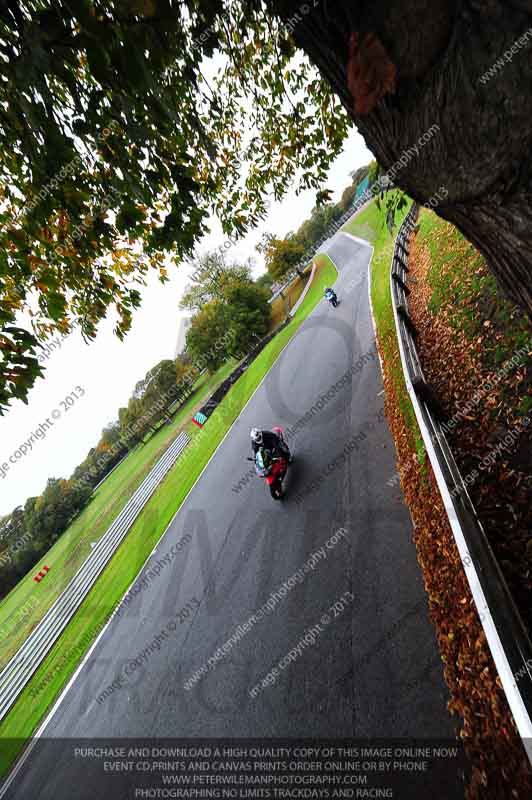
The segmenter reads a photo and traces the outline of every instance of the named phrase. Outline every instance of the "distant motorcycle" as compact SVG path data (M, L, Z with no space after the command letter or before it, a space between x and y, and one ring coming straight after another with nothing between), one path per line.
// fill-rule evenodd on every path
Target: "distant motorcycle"
M269 487L272 498L276 500L281 500L284 496L284 492L283 481L286 475L291 459L284 455L274 456L266 456L269 451L263 452L262 449L257 452L255 458L249 457L247 460L254 462L257 475L265 480ZM284 442L283 435L283 430L277 427L272 429Z
M332 290L331 289L327 289L325 293L325 298L329 301L331 305L335 308L339 305L338 299L336 293Z

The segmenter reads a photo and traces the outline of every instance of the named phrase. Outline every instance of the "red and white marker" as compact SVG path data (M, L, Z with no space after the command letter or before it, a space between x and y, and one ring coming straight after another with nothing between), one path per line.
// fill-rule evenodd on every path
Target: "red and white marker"
M49 570L49 566L44 566L40 572L34 577L34 581L38 583L43 579Z

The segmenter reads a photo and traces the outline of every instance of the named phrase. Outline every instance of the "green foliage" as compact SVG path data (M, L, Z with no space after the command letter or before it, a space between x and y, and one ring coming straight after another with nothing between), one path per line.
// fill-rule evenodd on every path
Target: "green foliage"
M224 293L230 285L236 281L251 281L251 266L249 262L243 265L226 263L224 251L211 251L198 257L195 265L195 269L192 275L192 283L187 286L180 303L180 307L197 311L210 301L223 299Z
M256 285L262 288L266 289L271 290L271 286L273 285L273 279L269 272L267 271L258 277L255 281Z
M247 354L255 343L267 333L271 314L271 307L268 301L269 292L250 282L249 284L235 284L230 287L226 295L226 321L228 336L227 353L240 358Z
M488 270L483 258L458 230L426 208L420 211L418 244L429 248L431 265L427 274L427 281L431 291L428 308L432 314L442 316L448 325L459 334L475 344L475 349L481 357L487 371L495 370L521 348L526 346L530 339L530 323L524 312L504 297L494 277Z
M368 169L368 184L370 188L376 181L378 177L379 173L379 166L376 160L370 162Z
M375 196L375 202L378 209L383 211L386 226L390 234L392 234L397 224L397 220L401 221L404 215L400 213L409 205L409 199L405 193L395 188L390 190L382 190L379 194Z
M70 480L50 478L43 493L38 497L28 498L23 509L18 507L9 515L2 531L2 541L6 546L2 551L3 556L0 560L0 597L4 596L37 563L39 559L61 535L79 511L87 502L92 490L90 486L84 486Z
M371 164L377 163L373 161L370 165L364 165L351 172L350 175L352 179L352 183L355 189L368 174L371 168ZM371 179L369 179L369 183L371 186Z
M355 196L356 192L357 184L353 183L346 187L343 192L340 200L338 204L342 212L347 211Z
M198 363L212 372L230 357L240 358L247 353L255 342L267 332L272 308L268 302L270 292L250 280L233 282L225 287L222 297L205 304L193 318L186 340L186 351L191 357L193 363Z
M175 362L166 358L148 371L143 379L137 383L127 405L119 410L118 420L105 427L96 446L91 449L82 463L78 465L69 480L49 478L45 491L39 497L29 498L23 509L15 509L4 521L0 534L0 597L9 591L63 533L88 502L95 486L110 472L123 456L147 435L157 431L161 421L171 421L170 407L177 400L183 402L191 393L191 383L198 370L182 359ZM13 553L9 549L9 541L19 542ZM8 547L1 547L5 541Z
M204 305L202 309L194 316L186 337L186 349L193 361L200 361L210 372L214 372L227 358L227 348L225 344L226 320L224 305L220 300L215 300Z
M329 203L324 205L315 207L312 212L311 217L302 224L296 233L295 236L304 246L308 252L312 252L319 241L322 240L327 233L331 224L341 216L342 211L340 207L333 204Z
M327 256L318 256L318 261L322 263L315 280L294 318L280 333L271 340L235 384L210 418L208 427L200 430L190 422L187 432L194 440L180 460L178 467L170 471L160 489L133 525L126 542L121 546L93 589L100 602L94 603L94 595L88 597L61 639L55 646L13 709L0 726L1 742L11 744L3 747L0 771L3 776L23 745L24 741L37 727L43 715L74 671L79 659L75 657L65 661L64 652L78 653L80 659L87 646L87 631L99 631L138 573L221 441L265 375L311 311L322 298L324 286L334 284L338 274ZM129 458L109 480L111 484L108 491L115 493L124 480L124 472L131 469ZM28 696L45 674L52 672L55 678L37 698L28 703ZM80 641L85 643L80 649Z
M164 257L170 253L176 262L189 257L205 231L209 214L217 213L225 233L241 236L264 217L268 192L279 198L299 178L299 187L319 190L321 200L329 166L340 151L349 127L348 118L332 90L305 59L294 60L295 48L285 26L268 13L263 2L225 4L204 0L170 4L167 0L136 0L38 3L24 0L1 5L0 14L1 34L0 91L2 146L0 162L2 200L0 215L0 321L3 330L0 369L0 414L12 398L23 398L39 373L35 345L57 331L64 333L77 324L88 340L111 308L117 312L116 336L124 337L140 300L138 286L151 268L165 281ZM35 296L38 301L31 330L17 335L13 322ZM216 52L220 63L216 76L207 83L201 63Z
M264 234L261 243L257 249L264 254L265 261L267 268L269 274L273 280L278 280L295 269L298 269L304 259L306 248L296 237L281 239L276 238L268 234Z
M520 402L518 407L518 411L520 415L529 415L532 410L532 396L529 395L522 398Z

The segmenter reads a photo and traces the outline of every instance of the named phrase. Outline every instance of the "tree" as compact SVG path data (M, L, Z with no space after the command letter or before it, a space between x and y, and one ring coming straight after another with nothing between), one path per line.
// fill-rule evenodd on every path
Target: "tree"
M379 166L374 159L369 165L368 176L368 183L369 187L373 186L377 179L379 175Z
M198 257L195 271L192 276L192 283L187 286L180 303L180 307L198 311L207 303L217 299L221 300L228 285L236 281L251 281L251 266L249 262L243 265L235 263L227 264L225 258L224 251L210 251Z
M217 213L227 236L241 236L264 216L268 191L280 197L298 174L300 187L320 189L345 137L349 123L330 89L306 61L290 71L295 49L286 26L274 20L261 3L223 4L217 0L197 0L171 4L168 0L92 0L88 2L19 0L0 7L0 100L3 147L0 153L3 198L0 208L0 321L2 325L0 411L14 397L24 398L38 374L38 338L79 325L85 338L94 338L99 322L113 306L118 313L117 336L125 335L141 299L137 286L151 268L166 280L163 258L170 253L176 262L190 257L212 211ZM219 73L210 81L203 74L202 61L221 52ZM16 326L15 319L31 306L35 315L31 331Z
M326 78L377 159L394 183L420 203L427 203L445 188L447 195L434 211L457 226L485 257L490 268L509 297L532 316L532 170L528 153L532 130L532 74L530 70L530 33L532 6L527 0L496 0L485 4L436 2L426 6L414 0L398 0L394 3L339 0L331 13L330 5L317 4L293 26L292 36ZM271 12L280 12L286 24L297 11L297 0L270 0L267 4Z
M270 290L273 283L273 279L269 272L266 271L255 280L256 285L262 288Z
M369 165L364 165L352 171L350 175L352 179L352 183L355 188L361 183L368 174L369 169Z
M333 222L338 219L342 212L340 208L331 203L327 203L315 207L312 212L311 217L302 224L296 233L297 240L301 242L309 253L313 251L318 242L324 238Z
M3 194L0 215L0 320L2 324L0 410L14 397L23 398L38 374L37 337L78 325L89 339L111 306L118 310L117 335L123 336L141 299L135 282L153 267L164 281L163 256L170 252L177 261L190 256L213 209L219 216L225 234L239 236L263 218L269 190L278 199L300 173L300 187L322 189L329 166L341 148L352 120L393 182L419 202L428 203L444 186L448 193L436 212L456 225L478 247L509 296L532 314L532 196L528 149L532 119L532 81L526 49L532 9L529 0L494 0L486 4L438 1L426 6L414 0L397 0L393 3L341 0L334 4L300 4L298 0L251 0L227 5L215 0L195 0L173 5L167 0L136 0L38 3L23 0L1 4L0 104L3 147L0 156ZM14 324L35 295L38 301L31 332ZM222 56L216 78L207 83L201 63L216 52ZM304 50L325 80L303 59L293 60L297 46Z
M257 247L258 252L263 253L268 272L273 280L278 280L295 268L301 276L300 264L304 258L305 254L305 247L296 237L281 239L276 238L269 234L264 234L260 243Z
M205 366L212 373L221 366L230 354L225 343L226 325L226 315L223 303L219 299L206 304L202 308L193 318L186 336L186 350L191 356L192 360Z
M166 358L146 373L146 389L143 398L143 407L146 414L152 415L153 420L157 421L164 417L169 421L171 417L167 409L175 399L177 386L176 376L176 365L174 361Z
M225 311L227 331L227 352L240 358L247 354L254 344L267 333L271 316L271 307L268 301L270 292L251 283L239 283L231 286L226 293L226 299Z
M338 204L343 214L348 209L354 198L356 193L356 187L357 185L353 183L346 187L343 192L340 200Z
M120 424L116 421L105 427L102 431L101 438L101 442L109 447L113 447L120 443Z
M206 367L210 372L215 372L229 357L240 358L248 352L256 341L267 332L271 314L271 307L268 301L270 292L258 286L252 281L233 282L227 287L221 300L216 300L204 305L199 313L193 317L186 339L186 350L195 364Z
M175 371L175 382L179 385L190 374L196 372L189 353L183 352L176 359L174 363Z

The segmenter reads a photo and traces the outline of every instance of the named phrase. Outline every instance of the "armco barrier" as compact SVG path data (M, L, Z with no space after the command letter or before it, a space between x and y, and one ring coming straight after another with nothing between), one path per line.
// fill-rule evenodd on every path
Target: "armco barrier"
M0 674L0 720L5 716L79 608L121 543L127 535L133 523L164 477L188 443L189 439L187 434L183 432L177 436L128 502L122 511L94 547L89 556L40 622Z
M419 208L414 204L402 225L397 238L392 261L390 278L392 301L400 353L405 380L427 451L482 625L506 696L529 759L532 764L532 645L477 515L442 428L443 414L435 394L425 379L416 348L416 330L408 311L409 289L407 283L409 246L408 237L414 228Z

